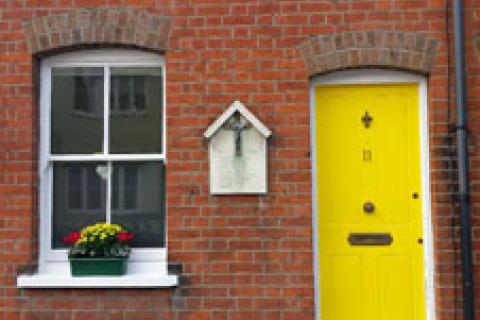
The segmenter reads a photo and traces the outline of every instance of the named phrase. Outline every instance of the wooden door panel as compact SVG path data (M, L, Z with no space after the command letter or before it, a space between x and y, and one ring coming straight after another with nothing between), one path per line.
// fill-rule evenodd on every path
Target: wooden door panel
M420 188L419 126L418 115L418 86L414 84L386 84L382 85L319 85L315 89L316 113L317 196L319 243L320 300L322 320L359 320L374 319L383 320L402 319L425 320L423 249L417 240L422 237L422 222ZM348 239L352 233L383 233L391 235L393 239L391 245L352 245ZM374 203L374 212L366 213L363 209L363 204L368 201ZM371 120L367 126L363 118ZM417 198L412 197L413 192L419 194Z
M365 304L363 290L361 285L363 276L361 265L361 258L357 255L334 255L325 266L331 276L327 277L322 285L322 292L329 292L322 298L322 308L324 316L328 319L342 319L349 320L358 319L359 315L365 315ZM344 301L348 301L348 308L345 307ZM350 277L344 277L347 273L353 275Z

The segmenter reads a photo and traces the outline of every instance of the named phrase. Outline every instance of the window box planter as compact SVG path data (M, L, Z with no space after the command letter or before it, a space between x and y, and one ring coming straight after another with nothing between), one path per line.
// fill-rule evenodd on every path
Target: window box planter
M72 276L76 277L89 276L120 276L126 274L127 266L127 257L121 257L115 258L113 257L103 258L69 258L70 265L71 271Z

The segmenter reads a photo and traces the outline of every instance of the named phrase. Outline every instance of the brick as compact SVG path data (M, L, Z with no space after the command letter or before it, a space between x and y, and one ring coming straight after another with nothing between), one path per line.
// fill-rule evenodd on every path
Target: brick
M233 320L256 319L260 319L262 318L262 314L261 312L247 311L239 311L237 312L230 312L230 319Z

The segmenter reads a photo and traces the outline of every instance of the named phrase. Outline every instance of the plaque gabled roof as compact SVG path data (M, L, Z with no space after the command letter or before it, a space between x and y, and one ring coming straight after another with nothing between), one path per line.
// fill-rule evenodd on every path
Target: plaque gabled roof
M233 115L238 112L259 132L266 138L270 137L272 133L263 123L248 110L242 102L236 100L225 110L223 114L214 121L207 129L204 133L204 137L209 140L225 123Z

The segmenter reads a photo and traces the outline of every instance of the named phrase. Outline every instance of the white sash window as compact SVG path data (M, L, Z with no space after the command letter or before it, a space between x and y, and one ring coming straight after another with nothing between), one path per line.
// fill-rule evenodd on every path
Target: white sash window
M156 54L130 50L91 50L64 54L42 60L40 71L40 155L39 159L40 191L40 257L38 274L34 277L19 276L19 286L28 286L28 280L44 278L44 285L47 278L61 286L76 286L76 279L69 276L67 249L62 239L73 231L77 231L87 225L98 222L119 223L135 235L127 276L137 286L159 286L173 280L167 276L165 218L165 162L166 158L165 113L165 69L163 57ZM90 280L92 286L107 286L121 280L100 281ZM141 277L153 282L139 281Z

